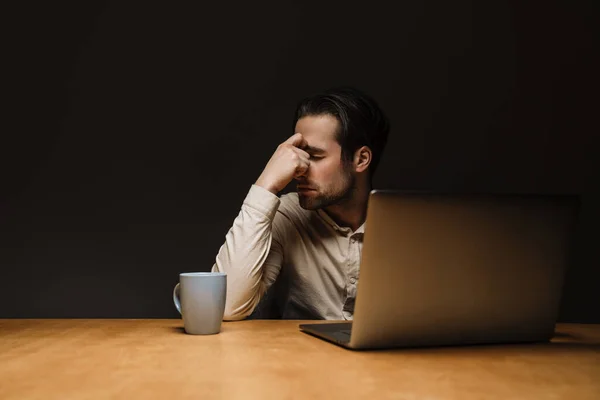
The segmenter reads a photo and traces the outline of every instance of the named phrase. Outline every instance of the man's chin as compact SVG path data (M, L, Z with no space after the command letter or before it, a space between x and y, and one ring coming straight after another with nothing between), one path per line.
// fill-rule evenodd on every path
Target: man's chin
M298 195L299 204L303 209L310 210L315 210L321 208L320 205L321 201L319 201L319 199L312 196L308 196L300 193Z
M321 209L327 207L336 203L337 200L315 194L309 195L304 195L299 192L298 197L300 207L307 210L316 210Z

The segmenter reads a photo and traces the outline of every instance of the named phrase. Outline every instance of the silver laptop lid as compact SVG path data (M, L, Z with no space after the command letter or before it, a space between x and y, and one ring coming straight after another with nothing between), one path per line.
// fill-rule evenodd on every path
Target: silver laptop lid
M369 200L359 280L350 347L359 348L423 345L510 342L547 340L552 336L557 316L572 233L579 201L573 196L513 195L469 195L410 193L387 191L372 191Z

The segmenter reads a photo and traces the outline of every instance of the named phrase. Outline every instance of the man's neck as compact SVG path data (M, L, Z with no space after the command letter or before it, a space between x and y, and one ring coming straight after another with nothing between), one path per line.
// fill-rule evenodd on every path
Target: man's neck
M324 208L324 211L341 227L350 227L354 233L365 221L367 209L368 199L371 186L369 185L363 185L355 190L352 197L347 199L340 203L330 206Z

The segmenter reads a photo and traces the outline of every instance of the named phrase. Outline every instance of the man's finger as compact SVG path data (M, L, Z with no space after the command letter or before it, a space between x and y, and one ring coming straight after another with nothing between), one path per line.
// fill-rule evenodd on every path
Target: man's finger
M306 141L301 133L297 132L285 141L284 143L290 144L294 146L299 148L303 148L307 146L307 142Z
M292 149L302 158L307 160L305 161L308 161L310 157L309 153L301 149L296 147L296 148Z
M297 178L306 174L310 166L310 163L308 162L302 161L295 171L294 178Z

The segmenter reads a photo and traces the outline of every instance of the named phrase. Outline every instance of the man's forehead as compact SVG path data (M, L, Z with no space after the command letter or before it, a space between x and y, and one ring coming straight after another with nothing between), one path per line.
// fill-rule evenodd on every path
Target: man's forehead
M303 117L297 121L295 131L302 134L309 146L309 148L325 150L328 148L337 144L336 136L338 127L338 122L336 118L330 115L320 115L316 116L307 116Z

